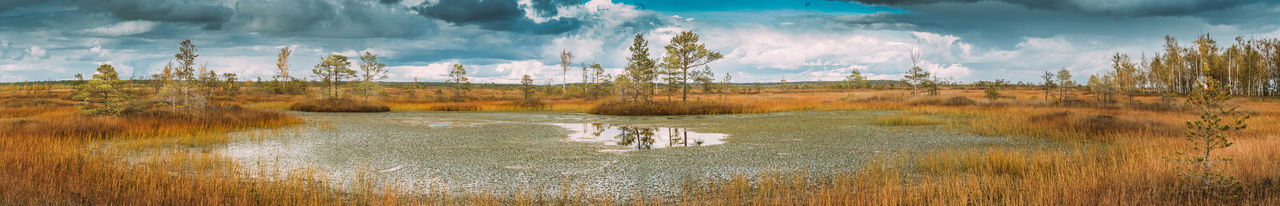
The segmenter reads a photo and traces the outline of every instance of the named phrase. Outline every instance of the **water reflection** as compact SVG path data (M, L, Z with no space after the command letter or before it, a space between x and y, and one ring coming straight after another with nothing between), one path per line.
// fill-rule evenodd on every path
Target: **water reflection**
M609 145L627 146L625 150L605 150L608 151L620 151L654 149L673 147L684 147L723 144L727 134L690 132L687 128L619 126L605 123L553 123L553 125L559 126L572 131L566 140L578 142L597 142Z

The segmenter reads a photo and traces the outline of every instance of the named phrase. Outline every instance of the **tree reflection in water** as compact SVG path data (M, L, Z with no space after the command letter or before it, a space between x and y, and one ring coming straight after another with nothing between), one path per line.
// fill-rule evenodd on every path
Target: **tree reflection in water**
M627 126L618 126L605 123L563 123L561 124L553 124L572 131L568 137L568 141L579 142L598 142L610 145L626 146L630 150L636 150L657 149L671 147L683 147L722 144L726 134L689 132L687 128Z
M617 135L615 138L619 139L617 145L635 145L635 149L639 150L644 149L651 149L654 142L654 132L657 128L648 128L626 127L619 127L621 134Z

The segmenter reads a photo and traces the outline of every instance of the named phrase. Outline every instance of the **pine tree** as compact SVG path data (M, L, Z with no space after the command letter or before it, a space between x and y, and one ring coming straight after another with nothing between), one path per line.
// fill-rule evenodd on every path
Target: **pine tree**
M468 98L467 94L471 89L471 84L469 80L466 76L467 72L463 65L459 64L453 64L449 75L450 79L446 82L451 82L455 101L464 101Z
M535 89L533 85L533 81L530 75L526 74L522 76L520 89L522 90L523 96L525 100L531 100Z
M625 76L629 77L632 88L630 88L633 100L637 101L641 100L650 101L655 89L654 81L659 73L656 69L656 62L649 57L649 53L648 42L644 39L642 34L637 34L633 40L633 44L628 49L631 53L627 60L626 72Z
M689 83L691 73L690 68L702 67L712 62L724 58L720 53L707 50L704 45L699 43L699 36L691 31L685 31L672 38L669 44L665 48L668 54L663 59L662 67L668 69L667 75L672 76L670 82L678 83L682 90L682 101L687 101L689 87Z
M173 73L176 82L174 95L176 102L182 107L188 109L203 109L207 101L204 96L201 96L198 92L192 91L192 87L200 86L199 81L199 77L195 67L195 60L198 56L196 47L191 40L185 40L180 43L179 53L175 54L175 58L178 64Z
M917 66L921 58L920 54L913 49L909 53L909 57L913 67L909 69L904 76L906 82L912 86L912 96L918 96L918 92L919 88L924 81L928 80L930 76L930 73Z
M1245 129L1247 125L1243 122L1251 116L1237 112L1237 106L1230 106L1225 103L1232 97L1229 93L1231 86L1222 84L1213 78L1204 78L1187 100L1187 105L1200 114L1199 119L1187 122L1187 128L1186 137L1193 145L1189 150L1177 153L1175 158L1170 159L1183 165L1179 169L1179 174L1201 184L1204 189L1209 190L1237 184L1233 177L1221 174L1221 164L1227 162L1231 159L1214 156L1214 151L1228 147L1233 144L1228 138L1229 133ZM1209 68L1214 68L1207 62L1201 62L1204 75L1209 76Z
M97 71L87 83L81 87L77 88L80 91L74 92L78 95L71 97L88 103L80 108L80 112L91 115L120 115L128 106L131 95L130 91L119 78L118 74L112 65L108 64L98 66Z
M1048 71L1045 71L1043 75L1041 76L1044 81L1042 84L1042 86L1045 91L1045 101L1048 102L1051 98L1051 92L1055 86L1054 78L1055 76L1054 74Z
M345 55L332 54L326 57L322 57L320 63L316 65L312 71L314 76L325 85L328 87L322 92L324 97L331 100L340 98L340 95L338 89L340 82L349 78L355 77L356 71L350 69L350 63Z
M384 68L386 65L378 61L376 55L366 51L363 55L360 56L361 63L359 64L361 71L362 84L359 88L367 101L370 91L376 89L377 85L373 81L387 78L388 76L387 72Z
M982 81L978 84L983 87L985 95L984 97L993 102L997 101L1000 97L999 89L1000 90L1008 83L1004 80L996 80L994 81Z
M868 82L864 76L856 69L852 69L849 76L845 77L845 82L846 88L865 88L865 86Z
M1071 80L1072 76L1070 73L1070 71L1065 68L1062 69L1057 72L1057 75L1059 87L1059 101L1064 102L1074 97L1071 94L1072 87L1075 87L1075 82Z

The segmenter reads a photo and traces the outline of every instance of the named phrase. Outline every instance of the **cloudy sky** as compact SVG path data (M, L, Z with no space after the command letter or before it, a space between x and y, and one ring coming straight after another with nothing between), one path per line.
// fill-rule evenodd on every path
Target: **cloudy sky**
M576 62L599 63L616 72L625 65L626 48L635 34L645 34L657 55L670 37L681 31L696 31L708 48L722 53L726 58L710 65L720 79L728 72L735 82L768 82L842 79L850 70L858 70L874 79L899 79L909 64L907 52L915 50L923 54L922 66L945 79L964 81L995 79L1034 81L1042 71L1065 68L1082 75L1106 70L1109 56L1117 51L1138 56L1158 51L1165 34L1188 40L1208 32L1221 42L1233 42L1233 37L1280 38L1280 2L1264 0L760 0L290 0L4 0L0 2L0 82L68 79L77 73L91 74L98 64L113 64L123 76L148 76L172 60L181 39L192 39L199 50L198 62L220 72L232 72L251 78L272 76L276 55L283 46L297 49L290 59L293 74L307 74L324 54L354 55L365 50L378 54L392 72L388 81L442 81L448 65L462 63L475 74L474 82L514 83L524 74L532 74L540 85L549 79L560 82L559 50L573 51ZM577 71L569 71L569 81L576 82Z

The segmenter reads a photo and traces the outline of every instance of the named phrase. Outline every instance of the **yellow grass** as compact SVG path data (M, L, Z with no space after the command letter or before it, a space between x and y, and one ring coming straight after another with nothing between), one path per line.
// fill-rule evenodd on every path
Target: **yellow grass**
M463 194L449 193L447 189L426 189L427 193L409 193L422 188L375 187L371 175L359 175L350 184L334 187L323 181L323 170L277 171L252 177L242 172L244 167L218 154L161 148L223 144L227 137L218 134L231 129L296 124L294 118L254 121L233 125L161 120L97 118L78 116L72 107L0 107L0 179L2 204L158 204L203 205L284 204L288 205L347 204L399 205L438 204L568 204L791 205L987 205L1248 204L1274 205L1280 198L1280 128L1280 102L1235 100L1242 110L1254 114L1249 129L1231 136L1235 144L1214 154L1235 159L1222 166L1223 173L1239 179L1241 186L1232 198L1207 193L1175 174L1176 165L1164 159L1190 147L1181 136L1183 122L1196 117L1189 112L1139 109L1126 105L1058 107L1042 101L1042 90L1010 90L1002 92L1009 97L996 102L980 101L970 104L945 104L952 96L981 100L981 90L944 90L940 97L907 97L905 90L792 90L788 92L768 90L761 94L728 95L694 94L689 99L750 104L752 113L809 110L899 110L906 114L876 120L891 125L944 124L949 128L987 135L1048 140L1063 145L1025 149L1001 148L943 149L870 162L862 171L816 177L803 173L771 174L685 181L677 198L650 197L623 201L576 192L578 187L566 182L569 191L553 197L542 191L514 188L513 196L498 196L488 191L470 191ZM603 101L568 98L546 98L547 108L512 107L509 100L469 101L480 111L502 111L545 110L583 112ZM420 111L461 103L418 101L398 95L383 100L395 111ZM241 102L249 107L282 109L288 106L287 98ZM151 148L139 161L129 154ZM479 91L503 98L515 98L493 91ZM106 141L115 143L108 149L93 146ZM1145 102L1155 102L1156 97L1138 97ZM925 117L936 115L950 117L942 119Z
M882 117L876 119L875 123L882 125L891 126L913 126L930 125L941 124L942 121L937 120L927 117L919 116L897 115L892 116L888 116Z

